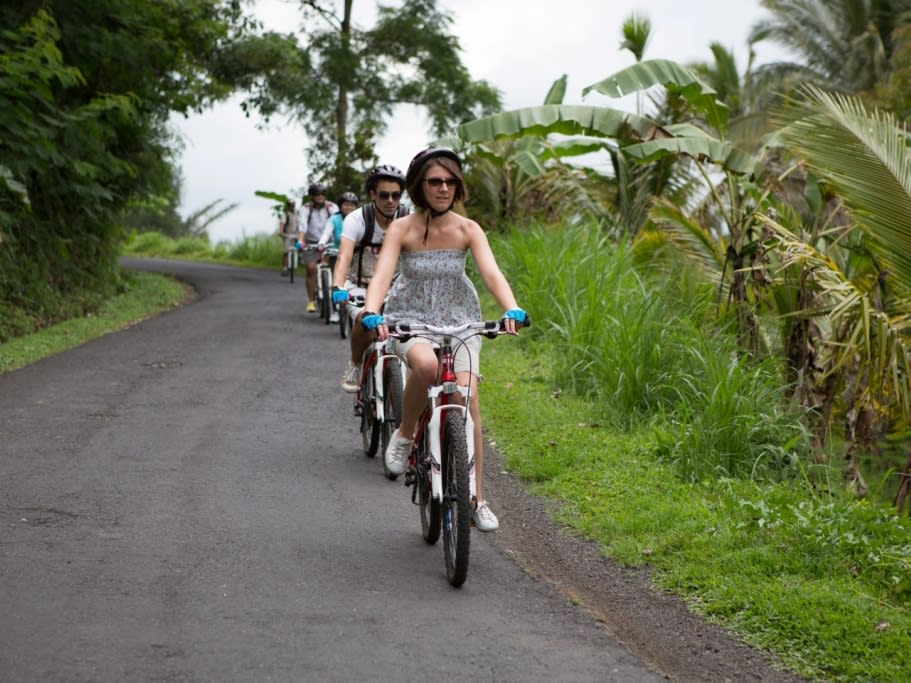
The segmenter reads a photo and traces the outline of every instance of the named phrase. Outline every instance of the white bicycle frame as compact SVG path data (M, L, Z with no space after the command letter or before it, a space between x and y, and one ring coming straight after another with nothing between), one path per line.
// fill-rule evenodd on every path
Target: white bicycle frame
M406 377L406 370L405 363L396 355L390 351L386 342L381 342L377 341L372 343L369 352L372 351L377 354L377 360L373 367L373 378L376 395L376 400L375 413L378 421L382 422L385 421L385 400L383 382L383 374L387 360L394 360L399 366L402 374L403 388Z
M297 248L292 246L287 253L288 258L288 262L287 267L289 268L298 269L299 259L299 253Z
M324 270L329 271L330 277L330 282L331 284L332 270L324 258L319 260L317 270L317 288L318 296L322 297L326 297L330 296L330 292L322 292L322 277L321 275ZM337 256L338 250L330 247L325 250L325 257Z
M429 449L431 460L431 487L432 497L436 500L442 502L443 498L441 439L441 430L447 412L457 411L465 422L466 440L468 459L470 494L472 498L476 497L476 485L474 459L474 431L473 420L467 406L469 392L467 387L461 386L456 387L467 405L450 404L438 405L439 395L447 389L446 384L429 388L428 398L434 406L431 417L427 425L424 438Z
M403 388L407 377L406 363L390 351L386 342L374 341L368 348L368 352L375 351L378 359L373 368L374 378L374 386L376 394L376 402L375 413L379 422L385 421L385 407L383 385L383 370L388 359L394 359L399 365L402 374ZM353 330L357 316L363 308L363 304L359 306L354 303L355 299L362 304L366 293L366 288L360 287L354 287L348 290L349 296L345 314L349 316L350 325Z

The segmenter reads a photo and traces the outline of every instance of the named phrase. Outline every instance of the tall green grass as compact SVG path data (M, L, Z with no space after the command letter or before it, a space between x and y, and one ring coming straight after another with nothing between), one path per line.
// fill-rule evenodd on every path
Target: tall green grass
M530 482L535 492L557 499L560 519L600 544L607 555L630 566L649 566L657 586L682 596L692 609L721 624L747 642L773 653L781 664L815 681L906 681L911 670L911 523L875 501L857 500L841 488L839 471L811 460L799 413L792 410L776 364L746 357L714 313L710 297L688 272L656 273L632 267L628 249L600 240L595 229L534 230L491 240L501 266L534 324L517 339L485 346L484 424L512 471Z
M674 464L682 477L692 480L718 476L775 477L806 445L799 415L788 407L776 368L769 363L755 363L738 354L732 337L712 320L710 291L682 270L654 274L637 270L626 247L603 239L595 226L558 231L541 229L511 234L496 246L502 267L510 273L514 289L550 345L555 391L568 391L591 400L599 413L598 420L626 429L644 421L654 422L655 452Z

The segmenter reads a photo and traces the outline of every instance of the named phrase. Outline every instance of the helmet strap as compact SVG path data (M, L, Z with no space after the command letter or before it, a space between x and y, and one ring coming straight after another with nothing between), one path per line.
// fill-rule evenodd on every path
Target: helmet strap
M436 211L432 209L428 211L425 223L425 232L423 237L422 244L426 245L429 233L430 220L444 215L450 211L454 203L453 201L446 210L440 211Z
M374 205L375 211L385 217L386 219L391 220L395 217L397 209L393 213L389 214L384 213L379 207L374 200Z

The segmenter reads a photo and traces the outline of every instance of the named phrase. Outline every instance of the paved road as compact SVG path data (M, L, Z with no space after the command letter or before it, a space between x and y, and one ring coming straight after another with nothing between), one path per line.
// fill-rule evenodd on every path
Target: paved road
M530 577L480 533L473 534L469 581L457 591L447 584L440 546L426 546L420 535L418 514L404 487L383 477L381 462L363 457L349 398L337 387L347 351L336 330L302 313L303 282L291 285L276 273L152 260L140 266L171 272L195 284L202 298L197 302L0 377L0 681L649 681L662 679L610 637L600 625L546 584Z

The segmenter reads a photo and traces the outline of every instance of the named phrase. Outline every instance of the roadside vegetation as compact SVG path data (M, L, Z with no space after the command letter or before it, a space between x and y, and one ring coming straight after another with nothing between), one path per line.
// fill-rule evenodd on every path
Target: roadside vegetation
M651 566L656 585L683 597L692 609L774 656L781 666L817 681L902 681L911 669L911 525L889 505L889 473L871 469L867 474L872 494L861 501L843 488L843 462L818 462L802 422L802 410L791 401L774 365L751 363L737 353L737 334L713 322L711 293L685 268L671 272L635 266L626 247L606 245L595 229L514 231L495 243L498 257L534 323L517 338L485 345L485 427L512 472L528 482L533 492L559 502L559 519L599 544L606 555L627 566Z
M281 240L272 235L260 234L242 237L234 241L222 241L213 245L207 236L174 238L158 232L150 231L138 233L134 231L123 241L122 254L129 256L167 258L224 263L243 266L276 269L281 265L282 247Z
M125 328L151 316L179 305L192 296L192 292L185 286L165 276L139 272L123 271L120 292L93 307L92 312L73 316L55 324L43 327L37 331L19 335L0 343L0 374L23 367L41 359L74 347L99 336Z

